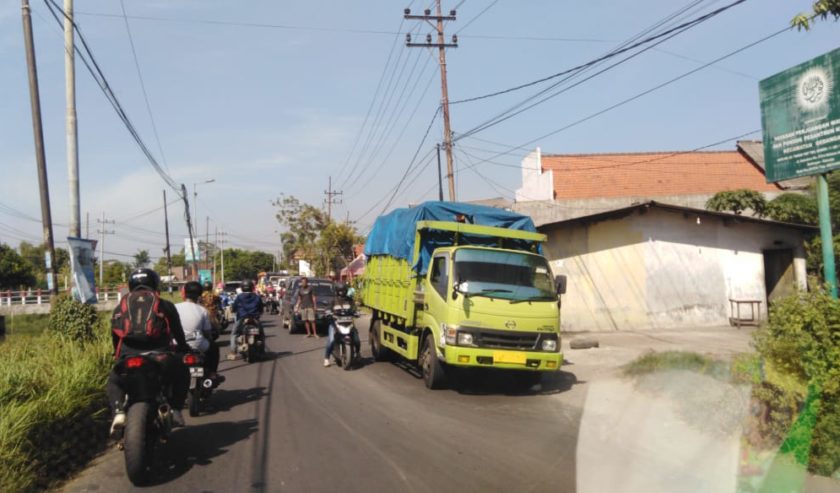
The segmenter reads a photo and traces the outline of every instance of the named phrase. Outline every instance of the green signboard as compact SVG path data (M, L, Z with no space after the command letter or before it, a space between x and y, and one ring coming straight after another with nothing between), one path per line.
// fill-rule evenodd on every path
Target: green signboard
M767 181L774 182L803 176L821 174L840 167L840 48L760 81L759 87Z

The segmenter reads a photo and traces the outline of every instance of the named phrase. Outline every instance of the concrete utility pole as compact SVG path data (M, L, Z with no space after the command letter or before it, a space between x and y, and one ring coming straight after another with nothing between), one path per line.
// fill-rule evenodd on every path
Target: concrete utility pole
M164 210L165 226L165 230L166 246L165 250L166 254L167 262L168 275L170 279L169 288L170 294L172 291L171 279L172 273L172 269L171 250L169 232L168 214L168 210L166 196L166 191L164 188L163 193Z
M181 183L181 197L184 203L186 220L188 229L191 257L193 261L193 265L191 269L191 280L195 280L195 264L196 260L192 221L190 215L188 199L188 193L185 185ZM195 183L194 185L194 194L195 192ZM187 264L185 260L185 268ZM185 253L185 259L186 257L186 251Z
M219 242L221 246L221 255L220 264L221 276L220 276L222 284L226 283L225 282L225 273L224 254L224 250L225 238L228 234L222 230L219 233Z
M431 35L427 35L425 43L412 43L410 34L406 34L406 47L437 47L439 52L439 60L441 80L441 106L443 110L444 128L444 147L447 159L447 173L450 201L456 201L455 190L454 173L448 92L445 52L447 48L454 48L458 47L457 35L453 35L451 43L446 43L444 39L444 21L456 21L456 10L451 10L448 16L442 15L441 0L436 0L436 15L431 15L430 9L426 9L423 15L410 15L410 9L404 9L404 19L425 20L437 30L437 43L432 43ZM435 24L430 23L434 20Z
M332 221L331 220L331 213L332 205L343 203L340 201L336 201L335 197L343 195L343 191L333 191L331 184L331 175L328 181L328 189L323 192L327 196L326 201L327 208L328 222Z
M58 294L54 268L55 252L54 245L48 181L45 156L39 92L36 61L32 29L30 6L28 0L22 0L22 17L25 51L28 70L28 76L36 161L39 184L43 234L47 255L45 261L48 288L51 294Z
M115 224L115 220L106 220L104 210L101 219L96 220L100 225L100 229L96 230L100 236L99 247L100 251L99 260L99 266L100 288L104 288L104 255L105 235L110 234L115 234L115 230L106 230L107 225L111 224L111 225Z
M66 144L68 176L70 217L69 236L81 237L80 196L78 154L78 142L75 85L74 23L73 18L73 0L64 0L65 77L66 81Z

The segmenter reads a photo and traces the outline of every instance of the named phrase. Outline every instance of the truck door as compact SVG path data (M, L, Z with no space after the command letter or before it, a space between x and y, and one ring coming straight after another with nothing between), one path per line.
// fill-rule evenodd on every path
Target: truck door
M440 334L440 324L446 322L447 300L447 296L449 292L450 267L450 263L448 254L439 254L434 256L429 270L428 281L431 289L427 290L428 294L426 298L428 307L426 311L427 323L435 331L435 340L438 341Z

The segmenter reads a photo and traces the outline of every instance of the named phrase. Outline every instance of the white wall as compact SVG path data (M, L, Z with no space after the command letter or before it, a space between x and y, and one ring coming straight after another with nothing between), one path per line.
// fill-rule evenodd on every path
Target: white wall
M522 186L516 190L515 202L528 201L551 201L554 197L553 171L542 172L541 155L541 151L539 147L536 150L525 156L521 162L522 170Z
M563 330L588 331L671 329L726 325L730 315L729 298L761 300L761 316L766 319L766 300L763 249L793 248L796 281L803 290L806 282L805 257L801 233L789 228L728 221L713 217L688 215L653 208L643 214L633 213L626 217L588 225L567 225L547 231L550 240L546 249L555 274L568 275L568 291L564 297L561 313Z

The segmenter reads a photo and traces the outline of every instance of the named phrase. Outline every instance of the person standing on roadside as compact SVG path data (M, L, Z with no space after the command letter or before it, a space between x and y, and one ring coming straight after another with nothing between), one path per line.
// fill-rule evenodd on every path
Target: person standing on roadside
M306 277L303 277L300 281L300 285L298 290L295 308L295 312L301 314L301 319L304 323L307 333L306 337L319 337L316 332L315 317L315 309L317 301L315 294Z

